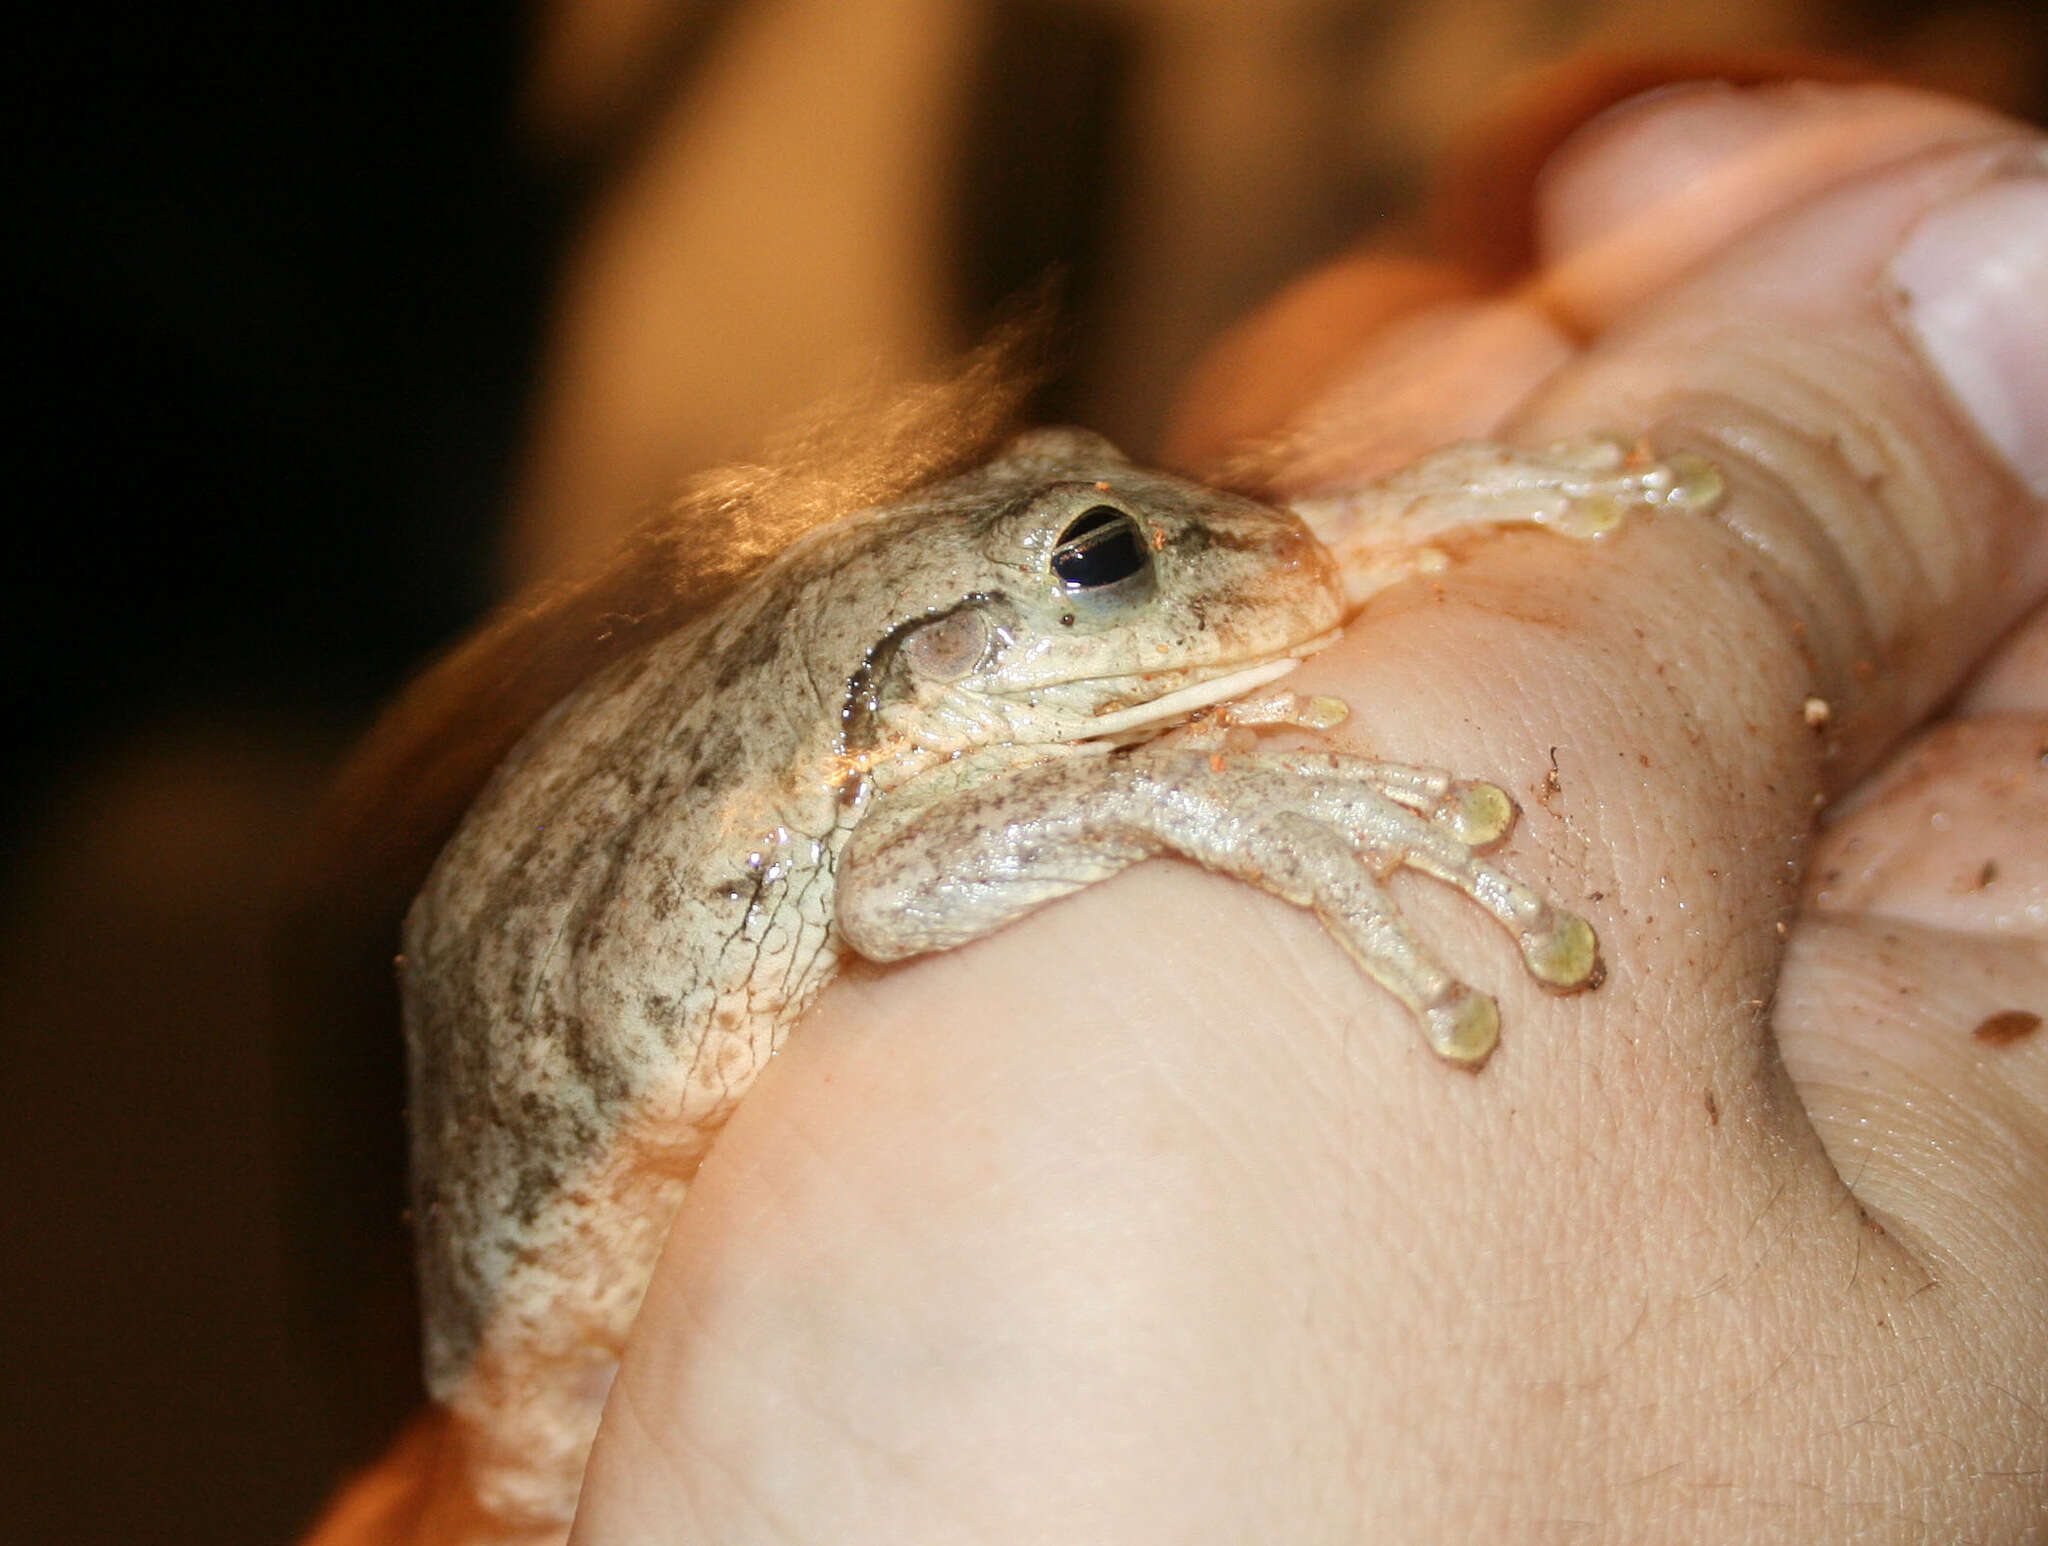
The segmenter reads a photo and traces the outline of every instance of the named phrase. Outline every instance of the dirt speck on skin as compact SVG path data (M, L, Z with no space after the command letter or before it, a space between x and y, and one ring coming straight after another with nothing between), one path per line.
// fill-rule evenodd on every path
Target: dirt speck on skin
M1974 1039L1992 1046L2005 1046L2013 1044L2030 1035L2040 1027L2043 1018L2038 1014L2024 1010L2010 1009L1989 1015L1975 1027L1971 1034Z
M1561 792L1562 786L1557 763L1557 747L1551 747L1549 751L1549 766L1540 783L1533 789L1533 800L1536 805L1553 816L1557 814L1554 800Z

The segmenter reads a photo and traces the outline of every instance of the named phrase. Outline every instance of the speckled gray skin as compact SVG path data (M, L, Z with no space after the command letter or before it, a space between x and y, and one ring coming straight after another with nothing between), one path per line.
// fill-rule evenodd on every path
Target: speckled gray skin
M1176 853L1315 909L1367 973L1407 1003L1441 1056L1477 1068L1495 1044L1493 1001L1449 976L1410 933L1378 882L1402 865L1454 884L1515 932L1534 976L1565 991L1596 980L1593 931L1475 856L1512 825L1513 805L1494 787L1346 756L1258 751L1246 724L1330 725L1343 706L1275 691L1211 713L1207 706L1260 690L1330 638L1364 567L1381 574L1388 544L1369 534L1345 573L1297 517L1135 467L1095 436L1041 430L978 471L810 533L710 615L603 672L554 710L509 757L440 859L407 919L403 988L412 1082L413 1161L430 1390L456 1413L484 1540L558 1541L567 1530L602 1400L673 1214L707 1144L846 951L889 960L962 943L1153 853ZM1440 463L1432 489L1464 489L1499 453L1465 448ZM1319 512L1338 534L1356 501Z

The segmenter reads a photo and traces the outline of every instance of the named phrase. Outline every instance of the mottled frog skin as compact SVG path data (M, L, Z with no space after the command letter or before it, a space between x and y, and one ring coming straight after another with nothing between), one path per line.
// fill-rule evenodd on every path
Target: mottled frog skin
M710 1139L848 951L885 961L960 944L1153 854L1178 854L1315 910L1367 974L1405 1002L1442 1058L1476 1069L1498 1037L1493 1000L1451 977L1407 928L1381 881L1403 866L1455 885L1512 930L1536 979L1565 992L1597 980L1593 931L1478 856L1510 829L1515 807L1494 786L1328 752L1261 750L1248 725L1329 726L1344 708L1269 685L1329 639L1360 594L1432 560L1414 538L1457 526L1535 520L1592 533L1623 507L1698 502L1699 483L1610 447L1562 448L1547 460L1461 446L1383 484L1309 507L1337 555L1297 516L1140 468L1082 431L1035 431L980 470L810 532L709 615L604 671L560 705L514 750L440 858L406 921L403 993L411 1072L414 1181L430 1391L456 1413L481 1539L555 1541L566 1533L603 1398L670 1222Z

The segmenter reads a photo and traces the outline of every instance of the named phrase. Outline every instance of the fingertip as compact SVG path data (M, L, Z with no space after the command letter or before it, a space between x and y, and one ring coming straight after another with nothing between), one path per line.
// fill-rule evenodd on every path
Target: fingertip
M1799 79L1745 87L1724 79L1669 86L1621 103L1582 125L1547 161L1535 182L1532 215L1542 301L1577 331L1594 332L1732 245L1738 237L1827 188L1937 148L2011 135L2013 122L1968 102L1880 82L1846 84Z
M1429 225L1440 253L1471 271L1504 282L1532 269L1543 257L1536 196L1554 159L1589 135L1653 109L1663 99L1702 90L1728 90L1794 80L1847 83L1870 78L1870 67L1843 59L1778 50L1747 49L1648 53L1583 53L1534 72L1510 87L1473 135L1455 151L1430 202Z
M1773 1009L1773 1028L1788 1072L1833 1164L1857 1198L1907 1241L1940 1261L1976 1263L1980 1286L2001 1294L2038 1276L2039 1252L2048 1245L2038 1205L2048 1174L2048 1045L2035 1027L2048 998L2048 971L2032 943L1993 934L1962 934L1876 913L1822 913L1800 921Z
M2037 498L2048 498L2048 150L2037 144L2024 159L2024 174L2000 177L1936 208L1909 235L1889 264L1898 318L1930 367L1982 436Z

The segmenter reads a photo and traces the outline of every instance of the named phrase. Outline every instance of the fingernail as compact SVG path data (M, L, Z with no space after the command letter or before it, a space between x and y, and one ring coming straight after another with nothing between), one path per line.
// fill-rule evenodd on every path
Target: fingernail
M1947 388L1982 433L2037 495L2048 496L2048 155L2037 148L2013 174L1979 186L1932 211L1910 233L1890 263L1900 321Z

